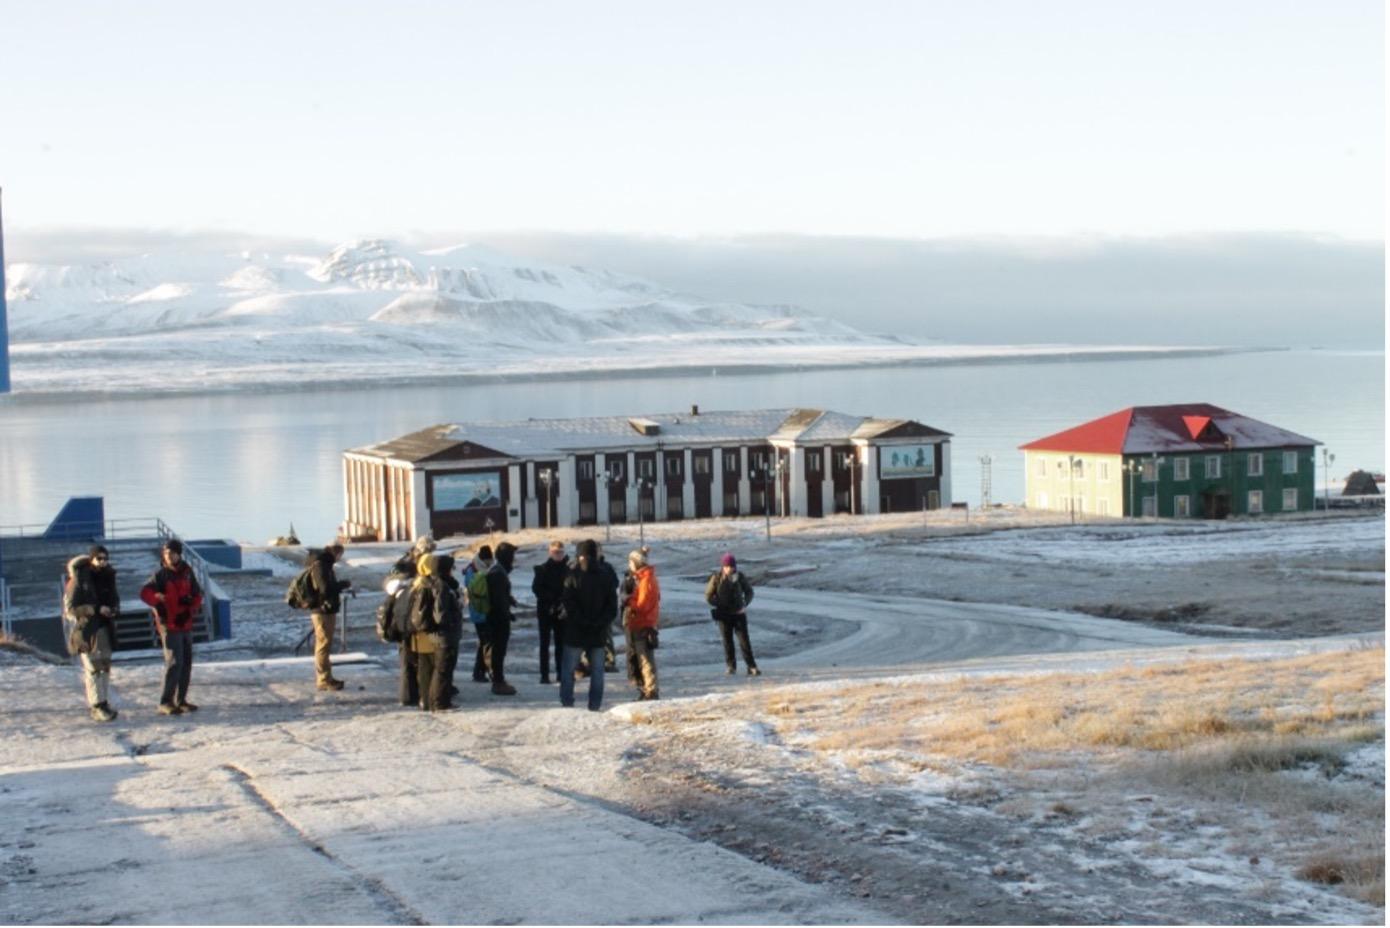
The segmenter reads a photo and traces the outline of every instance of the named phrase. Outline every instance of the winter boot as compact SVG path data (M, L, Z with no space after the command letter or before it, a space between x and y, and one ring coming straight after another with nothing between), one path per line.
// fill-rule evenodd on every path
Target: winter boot
M494 695L510 696L517 694L517 689L504 681L497 681L492 684L491 691Z

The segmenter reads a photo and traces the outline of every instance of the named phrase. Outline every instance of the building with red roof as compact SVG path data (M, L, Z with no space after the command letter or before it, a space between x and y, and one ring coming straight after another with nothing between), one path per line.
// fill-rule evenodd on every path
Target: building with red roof
M1306 510L1314 507L1314 451L1316 440L1207 403L1127 408L1020 446L1025 455L1027 506L1087 515L1207 518Z

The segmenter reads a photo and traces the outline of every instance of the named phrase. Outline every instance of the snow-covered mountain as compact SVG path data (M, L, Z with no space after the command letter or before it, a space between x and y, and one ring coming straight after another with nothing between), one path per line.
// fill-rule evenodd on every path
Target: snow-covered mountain
M85 265L14 264L7 269L13 383L16 393L137 392L326 384L594 374L682 369L706 371L980 360L1004 357L1111 357L1172 350L1143 347L924 345L860 332L850 326L788 307L711 301L609 271L515 259L475 245L415 253L387 241L360 241L336 247L326 256L193 253L155 254Z
M258 255L152 255L86 266L14 265L8 271L7 298L12 309L11 336L16 343L159 335L202 327L255 328L265 336L286 328L347 327L368 338L413 338L397 330L440 330L487 343L524 343L542 351L547 343L589 342L598 339L688 335L769 335L781 340L861 340L866 337L841 323L800 314L791 308L718 303L680 294L647 281L600 270L518 261L477 245L414 253L387 241L361 241L339 246L323 259Z

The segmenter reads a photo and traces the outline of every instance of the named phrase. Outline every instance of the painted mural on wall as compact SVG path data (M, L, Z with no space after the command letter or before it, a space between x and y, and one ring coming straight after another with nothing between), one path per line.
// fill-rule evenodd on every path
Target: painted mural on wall
M881 479L935 477L935 445L913 445L911 446L889 446L880 448Z
M447 511L498 508L502 505L500 496L501 478L500 471L478 473L437 475L433 479L433 506L436 511Z

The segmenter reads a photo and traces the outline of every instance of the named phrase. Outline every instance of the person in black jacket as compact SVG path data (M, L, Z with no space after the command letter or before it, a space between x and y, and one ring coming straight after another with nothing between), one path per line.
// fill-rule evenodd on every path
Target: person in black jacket
M310 575L309 582L316 602L311 615L315 636L314 653L317 689L334 691L343 689L344 683L333 677L330 654L343 592L351 588L351 580L338 580L335 573L335 563L343 557L344 546L334 542L319 551L310 551L309 558Z
M513 568L517 548L507 541L496 545L494 561L487 574L488 604L487 620L478 627L484 644L484 657L491 680L491 692L497 695L514 696L518 691L506 681L504 667L513 616L512 609L517 604L511 593L511 582L509 576Z
M616 652L613 633L613 624L618 618L619 592L621 581L616 571L603 555L602 545L595 542L597 554L596 569L611 587L614 595L614 605L612 613L608 618L604 643L604 670L610 673L617 671ZM581 655L577 670L580 677L588 676L591 671L590 666L589 655L586 653Z
M553 637L556 675L558 679L563 647L561 639L560 613L564 579L569 570L564 543L558 540L550 541L548 558L534 568L532 591L536 598L539 639L540 684L550 684L551 642Z
M736 670L733 636L737 634L739 644L749 675L756 676L761 674L754 658L748 634L746 608L753 598L754 591L744 575L737 570L736 560L730 552L722 557L720 570L711 575L705 589L705 598L711 609L711 615L719 629L725 654L727 674L734 674Z
M421 708L427 711L447 711L453 709L453 674L456 666L463 621L458 581L453 577L454 559L447 555L424 554L418 561L418 575L412 585L409 601L412 649L417 654L418 686Z
M433 553L436 549L436 543L431 533L417 539L412 547L394 563L384 583L384 589L389 596L408 595L409 588L418 574L418 562L426 555ZM420 704L420 692L418 684L418 662L408 637L399 644L400 675L399 698L403 706L416 706Z
M109 682L115 634L114 622L121 610L115 570L110 564L108 549L96 544L84 555L73 558L67 565L68 579L64 594L65 613L75 624L69 650L79 655L84 671L84 683L91 717L97 721L110 722L119 714L109 703Z
M560 674L560 699L563 706L570 707L574 705L575 670L581 654L588 656L592 670L588 699L588 709L599 712L603 698L605 674L602 654L606 635L611 627L611 618L617 612L616 589L599 568L597 543L587 539L577 546L577 562L564 581L562 604L565 645Z

